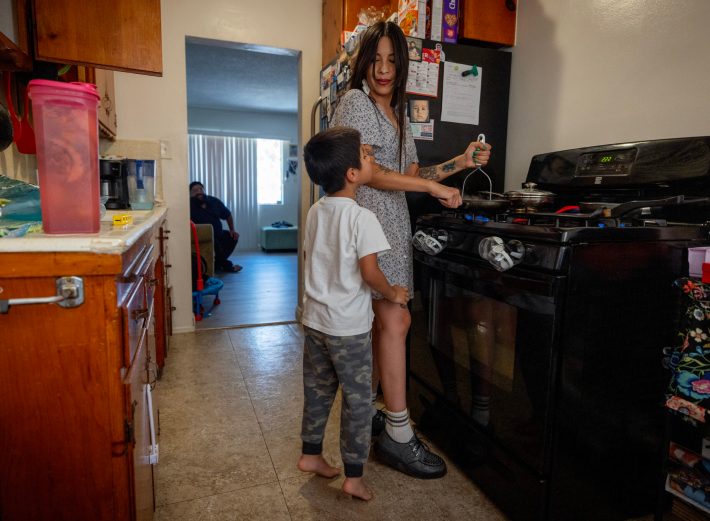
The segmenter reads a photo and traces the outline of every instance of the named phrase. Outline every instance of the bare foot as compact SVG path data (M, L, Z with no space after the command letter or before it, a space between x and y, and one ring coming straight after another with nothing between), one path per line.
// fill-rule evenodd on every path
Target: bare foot
M372 491L367 486L362 478L350 478L345 478L342 489L344 493L365 501L369 501L374 497Z
M331 478L338 476L340 473L340 469L329 465L321 455L310 455L302 454L297 465L299 469L304 472L312 472L322 477Z

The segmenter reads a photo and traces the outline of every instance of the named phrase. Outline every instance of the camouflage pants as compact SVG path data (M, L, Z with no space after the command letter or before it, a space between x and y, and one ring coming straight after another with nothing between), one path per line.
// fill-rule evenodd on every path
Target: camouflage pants
M318 446L322 447L322 442L327 421L339 384L342 388L342 402L340 436L340 449L346 475L362 475L362 467L367 459L370 446L372 409L371 404L371 376L372 370L371 333L345 337L331 336L304 326L305 334L303 362L304 405L301 437L305 447L309 446L316 454Z

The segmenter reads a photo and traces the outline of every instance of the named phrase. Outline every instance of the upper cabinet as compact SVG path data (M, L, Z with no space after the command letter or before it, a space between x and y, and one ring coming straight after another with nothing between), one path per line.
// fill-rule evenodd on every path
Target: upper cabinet
M160 0L93 0L86 2L77 2L73 0L33 0L34 30L35 45L34 58L38 60L94 66L98 68L156 75L162 75L162 50Z
M459 28L459 39L472 40L483 43L490 44L495 47L507 47L515 45L516 29L517 5L518 0L463 0L460 15L462 19Z
M388 7L391 12L397 11L398 0L323 0L322 9L322 65L324 66L337 57L341 50L340 41L342 30L352 31L358 23L358 16L361 10L373 6L377 8Z
M30 44L28 32L29 22L29 0L0 0L0 70L30 70L32 66L32 60L30 54Z

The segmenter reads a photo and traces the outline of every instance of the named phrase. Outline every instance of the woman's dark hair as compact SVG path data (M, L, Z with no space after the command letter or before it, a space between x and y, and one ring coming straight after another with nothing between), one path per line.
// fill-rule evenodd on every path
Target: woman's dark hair
M304 147L304 160L307 172L311 180L316 184L320 185L327 194L331 194L340 190L345 186L345 177L349 168L361 169L360 133L352 128L336 126L318 133L312 137Z
M396 23L380 21L369 27L361 36L357 53L352 62L352 74L349 87L362 90L363 81L366 81L368 68L372 68L374 76L374 69L378 43L382 37L389 37L393 45L396 75L391 105L394 109L398 126L399 138L398 156L401 170L401 159L405 133L406 91L406 87L409 64L408 50L406 39L400 27Z

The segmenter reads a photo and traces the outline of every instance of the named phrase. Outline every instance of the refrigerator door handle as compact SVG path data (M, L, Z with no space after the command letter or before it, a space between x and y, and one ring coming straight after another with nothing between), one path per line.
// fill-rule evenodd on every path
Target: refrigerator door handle
M316 132L316 119L318 111L323 102L328 98L323 97L319 97L317 101L314 104L311 110L311 131L310 136L313 137ZM314 205L315 199L315 185L311 180L310 185L310 206Z

